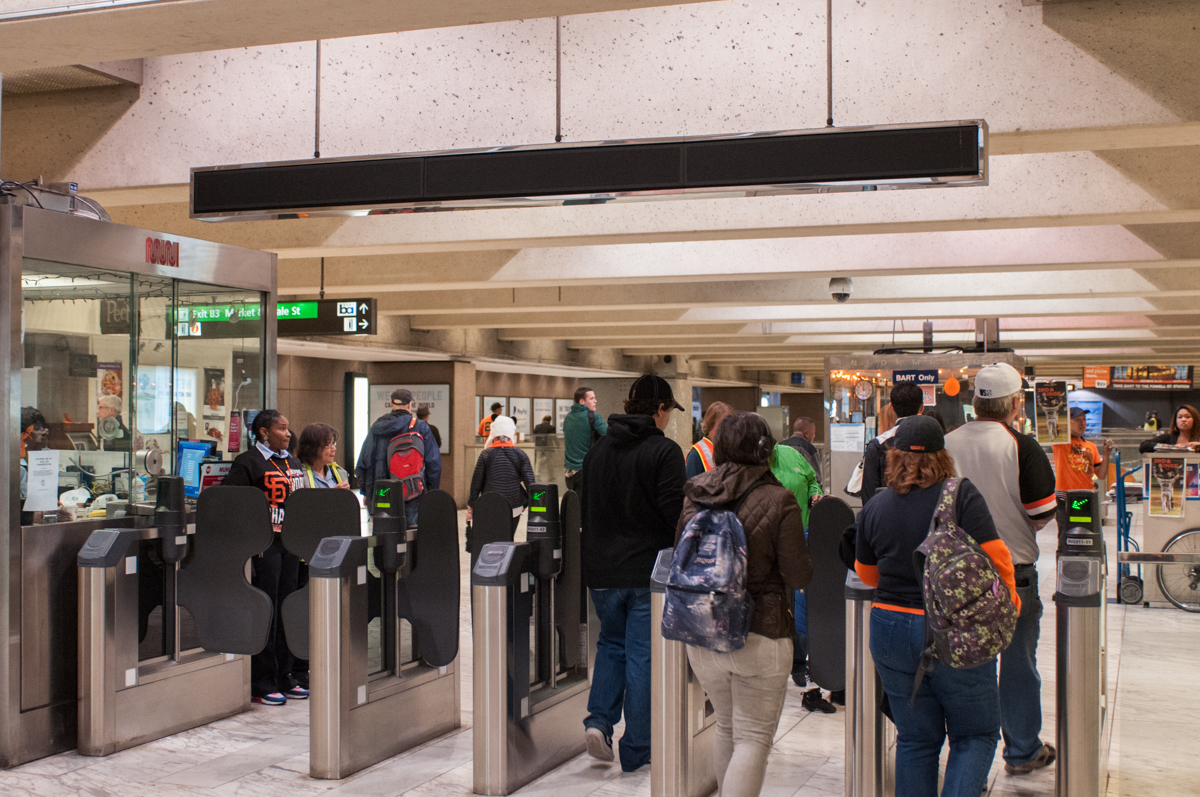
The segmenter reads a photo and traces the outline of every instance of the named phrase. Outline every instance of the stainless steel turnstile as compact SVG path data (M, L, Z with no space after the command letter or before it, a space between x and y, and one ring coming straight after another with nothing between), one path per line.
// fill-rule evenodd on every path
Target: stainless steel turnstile
M83 755L102 756L247 710L250 706L250 673L248 657L221 650L235 650L239 644L205 643L204 622L224 610L218 603L226 589L204 571L208 555L193 556L194 570L210 590L183 575L181 564L196 540L196 527L184 523L182 478L164 476L159 480L158 505L150 517L153 527L94 531L78 555L79 599L79 697L78 750ZM243 606L242 621L229 619L229 627L249 627L251 636L265 640L269 616ZM161 606L161 648L145 651L140 644L150 622L150 610ZM266 537L259 536L263 548L271 539L265 499L258 493ZM185 642L183 603L193 604L187 619L198 627ZM218 535L201 553L221 557L225 549ZM229 570L240 568L246 558L226 557Z
M1055 773L1055 797L1094 797L1102 792L1110 729L1106 690L1107 664L1105 633L1106 611L1106 554L1100 519L1102 515L1098 491L1072 490L1067 495L1069 528L1060 536L1057 560L1056 605L1056 738L1058 757Z
M309 584L285 600L284 615L288 643L294 654L310 661L310 776L338 780L461 726L459 675L457 664L460 588L456 507L453 498L443 491L430 491L422 497L417 527L405 529L403 501L377 503L372 536L333 536L322 539L308 556ZM356 497L344 490L299 490L289 498L288 518L299 512L301 526L284 527L285 543L301 547L304 530L287 537L299 528L357 530L360 510ZM399 493L399 482L376 481L375 493ZM379 620L375 644L370 638L373 619Z
M874 590L861 581L854 572L848 572L846 580L846 675L845 768L844 797L883 797L894 794L894 767L889 759L889 737L894 736L894 728L880 709L882 694L870 651L870 618L874 597Z
M690 668L685 644L664 638L661 632L666 582L674 552L673 548L659 551L651 581L651 797L705 797L717 788L712 763L712 749L715 732L715 715L702 687Z
M474 661L473 667L474 755L474 793L485 795L506 795L584 751L584 729L598 626L583 595L579 558L579 502L574 492L566 493L559 508L556 485L534 485L531 491L530 542L493 542L483 545L472 573ZM485 498L499 499L494 511L512 514L502 496L484 493L474 510L478 519ZM531 653L531 627L535 648Z

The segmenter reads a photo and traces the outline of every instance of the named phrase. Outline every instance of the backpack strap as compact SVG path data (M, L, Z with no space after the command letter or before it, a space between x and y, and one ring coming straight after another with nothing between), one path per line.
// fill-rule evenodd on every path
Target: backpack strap
M958 477L950 477L943 482L941 493L925 539L936 530L939 520L945 525L954 524L956 520L955 508L961 481ZM909 701L910 708L915 704L915 698L925 675L933 670L935 661L933 631L928 621L930 606L925 606L925 638ZM925 579L926 563L927 558L923 543L913 551L914 570L918 581L923 584Z

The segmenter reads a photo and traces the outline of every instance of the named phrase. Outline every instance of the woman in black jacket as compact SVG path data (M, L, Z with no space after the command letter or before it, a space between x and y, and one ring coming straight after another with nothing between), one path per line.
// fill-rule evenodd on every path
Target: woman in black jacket
M1189 405L1181 405L1174 416L1169 430L1141 443L1139 447L1140 453L1149 453L1155 451L1157 446L1172 447L1179 449L1189 449L1193 451L1200 451L1200 412L1195 408Z
M529 489L535 481L531 464L526 453L513 445L516 435L514 422L510 417L498 416L492 423L487 446L477 461L471 484L466 518L471 521L475 502L483 492L497 492L507 499L513 511L513 528L515 532L523 511L528 504Z

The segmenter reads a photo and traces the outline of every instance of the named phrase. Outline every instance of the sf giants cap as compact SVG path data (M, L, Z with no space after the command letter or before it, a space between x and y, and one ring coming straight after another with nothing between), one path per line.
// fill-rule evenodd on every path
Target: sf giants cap
M629 394L629 399L647 400L667 404L669 409L677 409L684 412L684 407L675 400L669 383L660 377L653 375L645 375L638 378L631 387Z
M981 398L1003 398L1014 394L1022 389L1022 376L1015 368L1005 363L994 363L981 369L975 376L975 395Z
M899 427L893 439L892 443L895 448L904 451L919 453L933 453L944 449L944 435L940 425L933 417L918 415L903 418L899 423Z

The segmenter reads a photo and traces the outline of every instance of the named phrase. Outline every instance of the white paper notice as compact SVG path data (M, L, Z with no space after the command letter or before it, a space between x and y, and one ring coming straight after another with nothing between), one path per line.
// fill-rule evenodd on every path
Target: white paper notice
M27 451L28 472L27 496L22 511L53 511L58 509L59 450Z
M832 424L830 428L830 451L860 452L864 450L865 442L864 438L865 424Z

